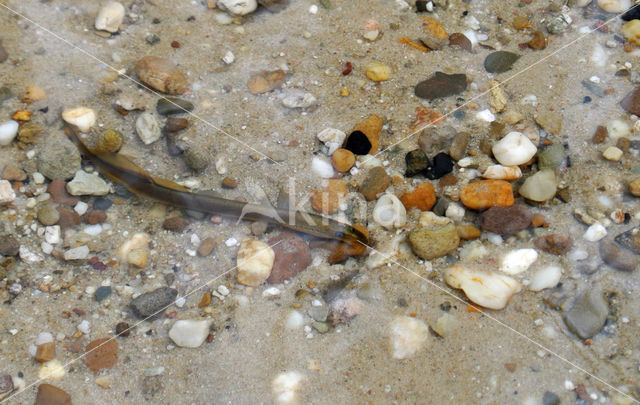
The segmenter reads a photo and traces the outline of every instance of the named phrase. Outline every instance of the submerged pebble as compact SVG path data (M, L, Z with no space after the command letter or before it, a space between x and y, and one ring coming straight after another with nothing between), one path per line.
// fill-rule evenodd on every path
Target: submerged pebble
M445 280L448 285L457 289L462 289L467 297L473 302L484 307L492 309L501 309L505 307L513 295L520 291L521 287L519 282L508 276L492 271L475 270L459 265L454 265L445 271Z
M397 228L404 226L406 222L406 211L404 206L400 200L393 194L386 193L380 196L372 213L373 220L380 225L388 229Z
M249 286L257 286L267 280L271 273L273 267L275 256L274 250L268 245L263 242L253 239L246 239L241 244L237 254L237 279L239 283Z
M537 150L536 146L522 133L514 131L509 133L492 147L492 151L494 156L499 163L506 166L517 166L528 162L536 154Z
M97 30L101 30L113 33L117 32L125 16L125 9L123 5L116 1L110 1L101 7L95 20L95 27Z
M154 115L147 112L143 112L137 119L135 124L136 132L145 145L148 145L158 140L162 135L160 127L158 122Z
M567 326L574 334L583 339L591 338L601 330L605 323L609 312L608 304L604 297L604 295L600 289L596 287L592 287L583 292L574 302L570 309L564 312L563 317Z
M429 327L420 320L405 316L397 316L392 321L390 327L390 341L393 359L404 359L411 358L424 348L427 342L429 334Z
M5 146L10 144L16 136L18 132L19 126L18 122L13 120L9 120L0 124L0 146Z
M201 346L206 339L209 333L209 329L212 321L208 320L178 320L173 325L169 331L169 336L174 343L179 347L194 348Z

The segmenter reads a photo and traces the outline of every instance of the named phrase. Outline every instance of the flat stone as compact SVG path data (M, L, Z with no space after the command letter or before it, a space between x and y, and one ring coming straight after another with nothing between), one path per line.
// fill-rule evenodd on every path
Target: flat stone
M83 219L86 224L93 225L100 224L106 221L107 217L106 213L104 211L97 209L95 209L90 211L83 215Z
M371 201L376 199L381 194L391 185L391 178L383 167L378 166L371 169L364 181L359 188L360 193L362 193L367 201Z
M106 182L98 176L86 172L82 170L78 170L71 182L67 183L66 188L69 193L74 196L87 195L103 196L109 193L110 189Z
M50 342L43 343L37 346L35 358L37 362L43 363L54 359L56 356L55 342L52 341Z
M599 332L605 324L609 311L608 304L602 292L599 288L590 288L579 296L574 303L572 307L563 314L564 321L569 329L580 338L585 339L590 338Z
M497 51L492 53L491 53L485 58L484 65L486 71L490 73L500 73L505 72L511 69L513 65L521 56L511 52L505 51Z
M551 111L548 111L533 115L537 124L541 127L547 132L554 135L559 135L562 129L562 117L558 113Z
M44 383L39 385L37 394L36 399L34 405L72 405L71 397L68 393L61 389L55 386L48 384Z
M630 113L635 115L640 116L640 86L639 86L627 94L620 103L621 107L626 111Z
M193 111L195 105L190 101L175 97L165 97L159 99L157 103L156 108L157 112L162 115L166 115L186 113ZM173 130L177 130L185 128L187 123L185 118L183 123L182 121L178 122L175 121L170 124L178 127ZM168 120L167 125L169 126L170 122Z
M455 225L451 223L443 226L438 226L418 228L411 231L408 238L409 243L414 253L422 259L429 260L443 256L456 250L460 240Z
M312 258L310 249L307 243L301 237L294 233L290 232L284 232L269 239L268 243L275 252L275 257L273 267L270 275L266 281L271 284L278 284L282 283L287 279L291 279L310 265Z
M74 206L81 200L77 197L71 196L66 190L66 182L60 179L52 180L49 185L47 190L51 195L54 202L65 205L70 206Z
M130 306L134 314L139 318L145 318L160 315L155 313L157 313L175 301L178 294L177 290L167 287L162 287L147 293L142 294L133 300L130 304Z
M530 225L534 214L523 205L515 205L508 207L494 206L483 212L481 218L481 230L496 233L502 235L513 235L526 228Z
M112 292L112 288L109 286L102 286L98 288L97 288L94 294L95 299L99 302L110 296Z
M200 346L206 339L208 335L211 322L210 320L178 320L173 325L169 332L169 336L171 339L177 346L189 348L195 348Z
M4 169L2 173L2 179L12 181L23 181L27 179L27 174L23 170L16 166L12 165L7 165Z
M441 72L435 72L432 77L417 84L415 88L415 95L420 98L430 100L447 97L453 95L461 94L467 88L467 78L465 74L451 74L451 75Z
M547 235L541 236L534 240L534 245L538 248L543 250L546 252L558 255L563 255L567 253L573 244L573 240L570 236L563 234L551 234Z
M640 263L640 257L629 250L621 247L611 240L605 239L600 241L599 252L602 259L606 264L619 270L628 271L634 271Z
M215 239L211 237L206 237L208 238L203 239L200 244L197 250L198 255L202 257L205 257L211 254L216 245Z
M85 349L85 363L90 370L96 373L105 368L112 368L117 363L118 345L114 338L100 338L89 343Z

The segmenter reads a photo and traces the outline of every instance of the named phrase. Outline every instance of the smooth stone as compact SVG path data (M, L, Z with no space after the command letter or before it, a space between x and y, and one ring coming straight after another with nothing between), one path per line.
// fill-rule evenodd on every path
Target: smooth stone
M562 273L562 269L558 266L547 266L535 272L531 279L527 289L534 291L540 291L549 288L553 288L557 285L560 280Z
M404 359L411 358L424 348L427 342L429 334L429 328L423 321L406 316L396 316L391 323L390 328L391 334L390 339L390 343L392 351L392 355L394 359Z
M627 94L620 103L621 107L626 111L630 113L635 115L640 116L640 85ZM640 9L640 7L635 7Z
M139 78L146 84L156 90L170 94L178 95L184 93L188 86L187 79L180 69L171 61L167 59L149 55L142 58L136 65L135 71Z
M38 386L38 390L34 405L72 405L71 396L65 391L57 387L47 383L43 383Z
M521 290L521 286L518 281L506 275L491 271L477 270L457 265L453 265L445 271L444 278L446 283L453 288L462 289L469 300L482 307L499 310L505 307L513 295Z
M546 111L541 113L533 115L537 124L541 127L547 132L553 135L559 135L561 131L562 127L562 117L558 113L551 111Z
M5 256L14 256L18 255L20 248L20 242L12 235L2 234L0 237L0 255Z
M511 69L513 65L521 56L511 52L505 51L497 51L491 53L485 58L484 65L486 71L490 73L500 73L505 72Z
M210 330L211 320L179 320L174 323L169 332L169 336L171 339L177 346L189 348L196 348L202 345L208 336Z
M420 98L431 100L439 98L442 98L462 93L467 88L467 78L465 74L451 74L451 75L441 72L436 72L432 77L417 84L415 88L415 95Z
M89 108L85 107L78 107L76 108L67 109L62 112L62 116L63 120L69 124L76 126L81 132L86 132L95 124L96 120L96 116L95 111Z
M425 153L422 149L417 149L407 153L405 156L405 160L406 166L405 176L412 177L422 173L429 167L430 163L428 158Z
M164 97L159 99L156 106L156 110L159 114L164 115L178 114L191 112L194 108L194 104L190 101L175 97Z
M230 14L240 16L248 14L254 12L256 9L258 4L256 0L219 0L215 3L221 10L226 11Z
M453 171L454 163L452 159L446 152L441 152L434 156L431 163L425 171L425 177L432 180L439 179Z
M102 286L98 288L97 288L94 294L95 299L99 302L110 296L112 292L112 288L109 286Z
M275 252L270 246L263 242L253 239L245 239L241 244L237 254L237 279L240 284L255 287L261 284L269 278L274 264L275 256Z
M545 148L538 152L538 167L540 170L549 169L555 170L557 168L564 162L566 156L564 146L558 142L555 143Z
M537 148L524 134L514 131L509 133L505 136L492 147L492 151L494 156L499 163L505 166L517 166L528 162L537 153Z
M441 226L425 227L414 229L409 233L408 240L413 252L419 257L425 260L429 260L444 256L456 250L460 241L455 225L451 223Z
M284 232L269 239L268 243L272 248L275 254L272 271L266 281L271 284L279 284L288 279L292 279L311 264L312 258L309 246L300 236L292 232Z
M402 202L393 194L386 193L380 196L372 213L373 220L380 225L388 229L398 228L404 226L406 223L406 210Z
M501 271L508 274L513 275L521 273L527 270L538 258L538 254L535 249L525 248L523 249L518 249L510 251L502 258L500 268Z
M471 135L467 132L458 132L452 142L449 149L449 154L452 159L457 161L461 159L465 156L466 151L469 141Z
M57 180L55 179L65 180L73 178L77 171L81 170L81 157L77 148L66 136L60 135L48 136L40 149L37 159L37 163L38 171L50 180Z
M572 246L573 242L572 238L570 236L563 234L547 234L549 235L540 236L534 240L534 245L538 248L546 252L558 255L563 255L567 253Z
M96 175L88 173L82 170L78 170L75 174L74 178L66 185L66 188L69 193L74 196L88 195L101 196L108 194L110 189L106 182L103 179Z
M64 252L64 259L68 261L73 260L82 260L87 258L90 252L88 246L84 245L78 247L70 249Z
M563 318L569 330L582 339L586 339L590 338L599 332L603 328L610 310L602 292L599 288L590 288L581 294L575 301L570 309L563 314Z
M317 138L322 142L328 147L328 154L331 155L343 144L346 137L346 133L338 129L332 128L326 128L317 134Z
M556 177L553 170L540 170L532 176L528 177L520 188L518 193L523 197L533 201L542 202L546 201L554 197L556 193L557 183Z
M598 6L603 10L609 13L620 13L624 12L632 6L632 0L598 0Z
M139 318L146 318L159 315L159 313L174 302L178 294L177 290L167 287L160 287L158 289L142 294L134 299L130 304L130 306L134 314Z
M533 217L533 213L523 205L514 205L509 207L493 206L482 213L481 218L480 226L483 231L492 232L501 235L513 235L526 228L530 225Z
M624 247L631 250L637 254L640 254L640 228L636 227L624 232L617 235L614 240L619 244Z
M19 123L13 120L9 120L0 124L0 146L5 146L10 144L16 136L18 132L19 127Z
M283 105L288 108L306 108L310 107L316 103L316 97L312 94L308 92L298 89L287 89L282 100Z
M108 1L99 11L95 21L95 27L97 30L101 30L113 33L117 32L125 16L125 9L123 5L116 1Z
M148 112L144 112L137 119L135 124L136 132L145 145L148 145L160 139L162 135L161 130L159 124L157 120L153 114Z
M389 187L391 183L391 178L383 167L378 166L371 169L367 175L367 176L359 188L359 192L364 196L367 201L373 201Z
M605 239L600 242L599 250L600 256L606 264L619 270L628 271L634 271L640 263L640 257L629 250L618 246L615 242Z
M0 205L4 205L12 203L15 200L16 196L15 192L12 187L10 182L7 180L0 180Z
M60 217L59 213L52 204L45 204L39 208L37 212L37 217L39 222L43 225L48 226L55 225L59 221Z

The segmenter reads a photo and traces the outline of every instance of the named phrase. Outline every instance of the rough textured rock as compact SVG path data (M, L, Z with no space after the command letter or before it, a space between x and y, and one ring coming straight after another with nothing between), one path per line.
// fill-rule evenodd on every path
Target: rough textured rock
M507 207L514 204L513 190L511 184L502 180L483 180L470 183L461 190L460 197L462 203L468 208L479 210L483 210L495 206L500 206Z
M96 373L103 369L112 367L117 363L118 345L114 338L100 338L89 343L85 349L85 362L88 368L95 373Z
M429 260L443 256L455 250L458 246L460 240L455 225L452 223L442 226L437 226L413 229L409 234L408 240L414 253L422 259Z
M182 94L188 86L186 76L177 68L173 62L163 58L152 56L146 56L137 63L135 70L139 78L146 84L159 91L175 95Z
M572 307L563 314L564 321L569 329L580 338L587 339L598 333L604 325L609 312L608 304L605 299L602 292L599 288L591 288L583 293L577 298Z
M142 294L133 300L130 305L133 312L138 318L146 318L155 314L170 304L176 299L178 292L177 290L167 287L162 287L150 292Z
M65 180L73 178L76 172L81 169L81 159L80 154L75 145L68 140L66 136L62 135L56 135L54 136L49 136L43 144L38 155L37 167L39 172L49 179L54 180L58 179Z
M513 235L529 226L533 217L533 213L524 206L520 205L515 205L508 207L493 206L481 214L481 226L482 230L495 233L502 235Z
M375 199L388 188L391 183L391 177L388 175L383 167L378 166L371 169L359 189L360 193L362 193L367 201L371 201Z
M12 235L8 235L0 235L0 255L5 256L14 256L18 255L19 251L20 245L19 241Z
M551 234L539 237L534 240L534 245L538 248L550 253L559 255L563 255L567 253L571 247L573 242L572 238L570 236L563 234Z
M431 209L436 202L436 196L434 188L431 182L427 181L419 184L413 191L404 194L399 198L407 210L414 208L418 208L423 211L427 211Z
M49 384L43 383L38 388L37 397L36 395L35 405L72 405L71 397L68 393L61 389L55 386Z
M287 279L291 279L310 265L312 259L311 252L308 245L301 237L294 233L290 232L284 232L269 239L268 245L272 246L275 253L275 257L273 267L270 275L266 281L271 284L279 284L283 282Z

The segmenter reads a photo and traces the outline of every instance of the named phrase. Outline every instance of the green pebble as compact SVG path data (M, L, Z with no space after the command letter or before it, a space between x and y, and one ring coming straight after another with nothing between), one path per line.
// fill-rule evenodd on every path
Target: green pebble
M312 327L317 331L322 334L327 333L329 329L329 327L327 323L325 322L321 322L315 321L312 323Z
M559 143L555 143L550 146L545 148L540 152L538 154L538 166L540 170L549 169L555 169L561 165L565 158L565 153L563 145Z
M157 112L162 115L166 115L183 113L192 111L194 108L194 104L186 100L175 97L165 97L158 100L157 105Z
M37 210L37 215L38 221L43 225L47 226L51 226L56 224L60 220L60 215L58 211L50 204L45 204Z

